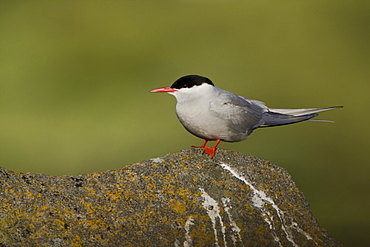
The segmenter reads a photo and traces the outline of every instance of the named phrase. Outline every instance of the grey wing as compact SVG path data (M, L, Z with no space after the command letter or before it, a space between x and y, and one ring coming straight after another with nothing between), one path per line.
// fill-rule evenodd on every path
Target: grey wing
M250 133L254 129L258 127L262 118L262 114L267 111L267 107L265 106L263 102L248 99L223 90L216 99L210 103L210 109L213 113L218 115L218 117L227 121L229 130L235 133Z

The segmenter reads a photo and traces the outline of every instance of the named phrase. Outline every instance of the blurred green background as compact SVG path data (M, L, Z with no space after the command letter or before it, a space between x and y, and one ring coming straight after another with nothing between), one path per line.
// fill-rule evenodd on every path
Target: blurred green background
M321 119L335 120L336 124L309 122L288 126L256 130L247 141L233 144L223 143L219 147L242 152L270 160L287 169L307 198L321 225L347 246L367 246L370 241L370 192L369 140L370 72L370 1L364 1L183 1L0 1L0 166L17 171L57 175L66 174L73 175L117 169L131 163L160 156L201 144L201 140L186 132L176 118L174 97L164 94L149 94L150 89L171 85L174 80L186 74L198 74L210 77L217 86L249 98L263 100L269 107L280 108L320 107L342 105L346 108L321 114Z

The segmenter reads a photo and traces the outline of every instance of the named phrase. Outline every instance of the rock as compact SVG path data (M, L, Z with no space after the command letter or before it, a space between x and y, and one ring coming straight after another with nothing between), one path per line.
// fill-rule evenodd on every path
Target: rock
M24 174L0 168L0 245L39 246L342 246L320 227L310 210L308 203L287 172L283 169L268 161L240 153L219 149L213 160L198 149L192 149L166 155L162 158L157 158L130 165L118 170L75 176L51 176L30 173Z

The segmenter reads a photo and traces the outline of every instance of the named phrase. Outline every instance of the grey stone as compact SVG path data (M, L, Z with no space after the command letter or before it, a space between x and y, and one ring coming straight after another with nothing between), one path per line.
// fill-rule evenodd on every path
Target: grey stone
M240 153L219 149L213 159L198 149L186 150L130 165L118 170L75 176L51 176L30 173L24 174L0 168L0 245L12 246L342 246L334 239L320 226L312 214L308 203L287 172L271 162Z

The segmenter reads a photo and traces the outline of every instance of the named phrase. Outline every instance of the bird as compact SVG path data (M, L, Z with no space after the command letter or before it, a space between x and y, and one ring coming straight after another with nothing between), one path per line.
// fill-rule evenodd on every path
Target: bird
M177 99L176 109L176 113L179 120L186 130L192 134L204 140L202 146L191 146L195 148L204 148L204 154L208 154L212 158L215 156L217 147L221 141L228 142L239 142L245 140L255 129L260 128L285 125L296 123L308 120L315 121L327 121L325 120L310 120L317 116L319 112L341 108L344 106L337 106L321 108L287 109L279 109L269 108L261 101L246 98L224 90L215 86L209 78L198 75L187 75L178 79L169 87L163 87L151 90L150 92L157 93L164 92L173 95ZM211 147L206 146L208 141L216 141L215 145Z

